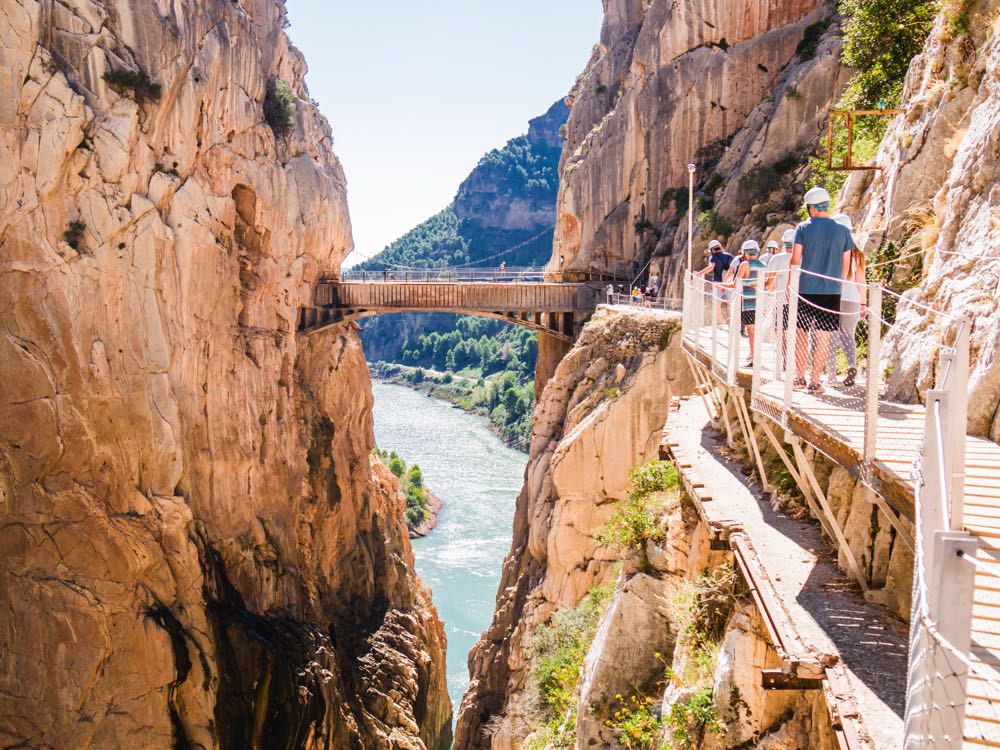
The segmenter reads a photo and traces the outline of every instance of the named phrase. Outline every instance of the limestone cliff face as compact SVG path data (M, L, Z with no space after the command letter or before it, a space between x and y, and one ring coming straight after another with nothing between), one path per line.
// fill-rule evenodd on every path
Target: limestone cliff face
M877 157L884 169L873 176L853 176L841 197L845 208L856 216L855 226L870 234L868 250L893 244L905 256L925 249L919 285L905 296L938 310L966 315L971 326L972 371L969 386L969 432L1000 440L1000 311L997 301L1000 290L1000 166L1000 40L997 36L999 3L992 1L968 4L968 32L956 37L948 14L941 14L922 54L911 63L903 99L906 114L894 120ZM956 327L947 319L902 302L896 311L899 325L932 343L916 346L912 337L891 335L885 343L887 355L897 362L891 385L902 396L924 390L936 377L936 363L931 350L934 342L952 343ZM914 268L914 257L896 266L897 280L907 277Z
M320 272L334 269L351 246L343 173L332 152L329 126L308 99L303 60L282 31L284 4L273 0L154 3L0 0L0 468L0 542L4 604L0 618L0 736L4 745L43 747L445 747L449 732L442 628L415 574L399 498L369 459L372 442L369 380L357 334L347 326L307 341L294 335L296 314ZM269 79L288 81L296 100L289 133L277 137L264 120L262 104Z
M636 465L654 458L672 393L684 393L688 387L678 342L679 323L655 314L623 314L600 310L547 384L535 411L531 453L524 486L517 501L512 548L504 562L495 618L469 656L471 683L459 712L455 748L514 748L529 731L527 647L534 632L559 607L574 607L591 587L610 581L619 555L596 542L597 529L611 516L616 498L623 497L628 486L627 473Z
M665 190L688 186L687 163L698 162L700 184L706 176L704 165L717 163L730 140L746 127L742 155L727 171L732 173L749 154L747 166L768 155L764 142L771 129L771 152L814 140L821 124L816 117L817 102L834 95L838 66L826 63L827 49L814 61L798 61L795 54L806 28L830 12L820 0L781 0L765 3L731 3L607 0L600 44L574 87L558 202L553 264L561 263L563 270L594 270L626 274L633 271L632 260L642 255L667 255L683 244L675 230L642 231L642 218L658 229L671 218L659 205ZM796 75L822 76L819 86L800 86L793 97L784 97L790 64L803 68Z

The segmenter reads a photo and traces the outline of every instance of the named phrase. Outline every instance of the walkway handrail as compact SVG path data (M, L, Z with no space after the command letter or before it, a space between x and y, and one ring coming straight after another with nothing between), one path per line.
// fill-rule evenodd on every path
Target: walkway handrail
M970 658L976 539L963 531L967 403L970 323L871 282L857 284L868 306L864 388L839 389L833 403L854 402L855 406L824 406L864 412L861 479L873 487L879 456L913 449L915 481L915 563L905 748L962 747L968 674L976 670ZM809 315L847 315L855 313L826 310L800 288L806 276L826 278L794 266L788 272L787 289L768 290L759 280L755 291L753 361L750 394L753 409L790 430L792 416L808 419L811 401L801 396L797 357L809 362L808 350L823 351L812 343L818 318L800 328L800 320ZM736 384L742 340L738 333L742 299L739 288L729 291L689 271L683 283L683 341L711 360L710 370L726 385ZM923 443L917 447L896 434L903 424L889 420L907 417L907 405L894 403L887 392L888 364L881 344L889 337L897 344L902 340L911 357L927 363L937 360L937 383L925 393L926 410ZM885 294L896 296L899 304L916 307L943 320L954 333L954 342L948 346L922 331L911 330L882 316L882 301ZM982 674L979 679L988 681L1000 696L1000 679Z
M617 285L624 280L615 275L588 271L575 271L559 272L537 267L443 268L410 269L387 268L381 271L348 269L341 272L339 277L322 278L321 283L355 282L393 282L398 283L431 282L476 283L523 283L527 282L582 283L611 283Z
M683 300L678 298L664 297L649 297L642 295L635 295L624 293L613 293L605 297L606 304L617 306L627 306L637 308L673 311L682 311Z

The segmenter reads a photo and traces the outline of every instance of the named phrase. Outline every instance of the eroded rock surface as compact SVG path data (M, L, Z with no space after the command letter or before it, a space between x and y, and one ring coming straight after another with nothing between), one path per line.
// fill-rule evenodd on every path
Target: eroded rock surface
M526 648L534 631L557 607L574 607L591 587L611 581L619 553L598 543L596 535L628 488L627 473L635 466L656 457L660 433L667 416L671 395L687 393L690 386L679 347L679 321L659 313L601 309L584 329L576 345L561 362L536 408L530 462L516 508L512 548L505 559L494 620L470 654L471 685L462 702L456 732L456 748L514 748L529 731ZM615 374L620 363L627 369L620 382Z
M572 91L557 218L553 264L561 261L563 270L593 270L636 275L632 260L645 253L666 256L683 245L660 202L665 190L687 187L687 163L717 162L734 136L745 127L734 169L745 160L747 167L769 157L769 153L814 140L822 124L811 110L823 96L821 85L835 85L840 74L828 44L818 58L789 68L807 27L830 12L820 0L786 0L748 5L660 0L644 3L611 0L607 2L600 43Z
M884 168L873 177L852 177L845 189L842 202L856 217L856 226L871 234L868 250L895 244L896 251L909 257L895 267L896 281L903 281L912 273L917 256L925 250L919 284L905 295L911 300L954 315L963 315L969 320L972 363L968 394L968 432L1000 440L1000 304L1000 224L997 220L1000 203L1000 40L996 34L998 2L991 0L963 6L969 18L966 32L956 36L948 13L940 15L922 54L911 63L903 98L906 114L895 119L876 158ZM882 354L896 364L890 384L896 395L915 399L937 378L936 346L953 344L956 327L951 319L905 302L898 305L897 322L904 333L889 333Z
M271 0L156 3L0 0L0 455L0 551L3 555L0 620L0 737L2 744L38 747L446 747L450 732L442 628L415 574L399 498L369 459L372 440L369 381L358 336L348 325L309 340L295 337L296 316L321 272L332 270L352 247L343 173L331 149L331 133L303 87L305 64L282 31L284 4ZM296 98L288 134L275 136L261 110L269 80L287 81Z

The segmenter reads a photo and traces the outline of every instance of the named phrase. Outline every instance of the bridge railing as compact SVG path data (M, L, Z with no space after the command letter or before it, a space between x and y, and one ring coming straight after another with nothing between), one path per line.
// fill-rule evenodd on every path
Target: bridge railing
M804 278L825 278L796 268L770 275L765 273L752 288L726 288L689 272L684 282L683 325L685 343L707 355L711 370L720 381L733 387L750 370L750 399L753 410L790 430L792 417L838 433L836 437L860 454L862 481L871 482L877 466L912 462L915 491L914 572L905 748L962 748L969 674L976 676L979 691L990 696L991 721L1000 722L1000 670L987 674L970 660L976 539L963 531L969 340L969 321L924 306L875 283L859 284L859 311L825 311L811 294L801 292ZM925 325L910 327L890 318L882 303L893 296L897 310L920 308L920 315L902 316ZM895 362L884 355L882 343L890 342L910 372L894 373ZM809 390L817 361L828 382L820 389ZM860 412L864 424L859 434L845 415ZM753 321L753 348L740 328ZM822 357L822 336L831 338L831 352ZM925 410L913 407L914 402L924 402ZM927 330L948 332L937 336Z
M586 283L596 282L613 283L621 281L620 277L596 272L565 272L549 271L540 267L511 267L501 267L478 268L390 268L376 271L349 269L341 272L339 278L334 277L323 279L324 282L408 282L495 283L536 283L541 282Z
M677 312L682 310L683 300L678 298L646 296L639 294L615 293L605 294L604 302L610 305L649 309L653 309Z

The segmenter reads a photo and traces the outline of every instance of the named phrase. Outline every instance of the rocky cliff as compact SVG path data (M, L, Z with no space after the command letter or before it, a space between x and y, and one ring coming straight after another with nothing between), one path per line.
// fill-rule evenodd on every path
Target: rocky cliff
M369 382L358 335L346 326L309 340L294 335L297 311L320 273L333 270L352 247L343 173L332 152L330 128L308 99L304 61L282 31L284 4L273 0L154 3L0 0L0 549L2 553L0 736L5 747L446 747L450 733L442 627L413 569L401 503L388 477L369 462L372 439Z
M686 209L686 193L689 161L697 164L696 185L710 197L728 181L735 183L750 166L813 144L823 124L825 104L835 100L841 72L833 33L820 45L830 8L819 0L783 0L767 3L674 3L664 0L643 3L609 0L599 43L570 95L572 106L563 156L553 260L567 270L594 270L634 275L652 256L681 258L686 242L686 222L677 226ZM714 183L708 181L724 155L730 160ZM748 210L753 196L740 195ZM711 197L698 208L710 208Z
M876 158L884 169L874 175L854 175L844 188L841 204L856 217L855 225L870 235L866 251L904 256L895 267L895 284L915 287L904 295L917 303L966 317L970 326L971 364L968 431L1000 441L1000 307L1000 228L997 218L1000 207L1000 173L997 166L1000 140L1000 3L993 2L949 3L939 16L922 54L911 63L904 91L905 115L895 118ZM886 341L887 354L897 362L891 385L899 394L913 393L933 382L936 374L936 359L909 337L897 334ZM932 314L914 304L900 303L896 318L900 326L932 342L952 343L956 330L951 317Z
M656 457L660 431L667 415L671 392L685 392L689 387L679 350L677 322L655 315L623 315L599 311L568 356L561 362L537 406L529 465L516 508L512 547L504 563L495 618L469 656L471 683L459 711L455 748L515 748L531 729L528 649L533 635L558 607L575 607L591 587L612 581L619 554L598 543L596 534L628 487L627 473L639 463Z

